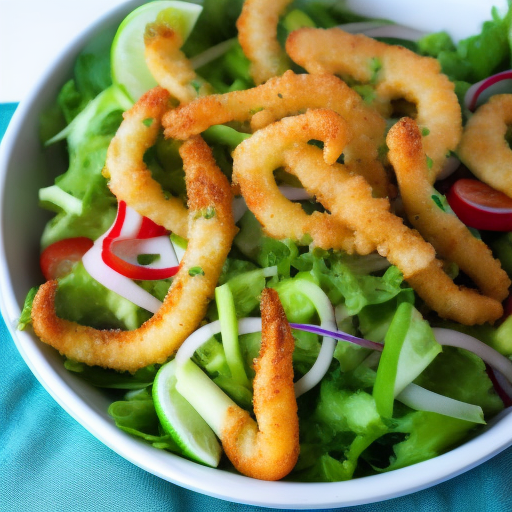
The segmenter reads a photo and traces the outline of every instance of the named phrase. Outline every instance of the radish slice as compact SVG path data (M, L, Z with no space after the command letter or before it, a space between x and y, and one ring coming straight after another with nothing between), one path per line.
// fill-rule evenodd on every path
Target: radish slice
M492 188L484 183L477 180L469 179L460 179L453 184L446 197L450 206L459 219L466 225L477 229L493 231L512 231L512 199L503 193Z
M471 111L475 111L477 107L483 104L493 95L507 93L512 93L512 70L507 70L491 76L483 80L472 85L466 93L464 100L465 106Z

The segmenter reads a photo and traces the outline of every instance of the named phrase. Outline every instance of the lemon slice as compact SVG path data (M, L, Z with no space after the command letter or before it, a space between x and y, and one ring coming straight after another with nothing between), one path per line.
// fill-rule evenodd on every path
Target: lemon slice
M156 411L165 432L171 435L186 456L195 461L208 466L217 467L221 457L222 449L213 431L199 414L181 394L176 390L176 362L173 360L160 368L154 381L152 394Z
M113 82L122 88L134 103L146 91L157 85L145 62L145 54L144 35L147 24L155 22L157 17L161 17L181 34L183 41L188 38L202 10L200 5L182 1L164 0L158 0L145 4L131 12L120 24L113 41L111 51L111 72Z

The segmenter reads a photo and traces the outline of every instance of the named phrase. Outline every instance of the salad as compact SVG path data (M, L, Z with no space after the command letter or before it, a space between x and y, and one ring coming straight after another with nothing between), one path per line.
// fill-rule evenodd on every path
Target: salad
M321 248L306 236L301 240L269 236L240 195L232 202L237 230L215 286L215 296L168 362L159 361L121 372L114 364L89 365L85 359L63 357L63 365L92 385L107 389L113 398L109 413L119 428L156 446L204 464L233 470L232 464L220 447L218 419L229 407L238 407L253 417L255 363L261 348L260 298L266 287L276 291L294 335L293 368L297 401L300 451L296 462L285 478L296 481L333 482L394 470L437 456L464 442L510 403L512 341L508 302L498 321L468 326L440 316L409 284L400 269L373 250L361 255L349 251ZM56 102L41 117L41 137L50 150L65 153L70 167L39 194L41 206L55 213L41 236L41 265L44 278L59 282L54 302L58 317L95 330L136 331L158 311L180 269L188 245L187 232L174 233L129 206L112 193L105 172L106 153L124 118L141 95L158 83L145 66L143 44L132 44L136 37L163 25L174 28L185 41L182 49L199 76L191 81L192 94L203 96L249 90L256 86L251 64L237 40L236 23L244 2L204 0L202 5L161 1L149 3L130 14L115 32L93 42L77 59L73 78L63 85ZM493 10L493 20L485 23L480 34L454 44L446 33L431 34L415 40L404 39L398 28L395 37L373 35L390 46L402 45L418 55L435 57L454 86L466 122L472 115L466 101L483 102L497 79L487 79L510 67L509 13L503 18ZM474 237L488 244L506 272L512 275L512 243L506 218L512 217L512 206L501 196L487 206L461 182L474 176L454 158L451 173L438 179L432 201L443 213L452 210L471 228ZM277 37L282 44L293 30L303 27L363 29L390 24L361 18L328 2L294 2L278 22ZM158 134L154 143L143 153L144 162L169 202L176 199L185 205L188 192L181 141ZM232 179L235 149L253 137L246 122L218 123L201 132L225 178ZM279 167L274 173L282 194L299 203L307 215L327 210L305 191L297 177ZM30 328L37 285L28 294L18 328ZM374 100L374 84L348 83L367 105ZM447 263L444 269L459 285L469 280L456 264ZM191 280L206 274L203 264L187 268ZM206 207L199 216L208 220L219 213ZM400 104L390 126L411 106ZM151 115L141 121L148 129L155 122ZM393 200L394 211L401 212L399 199ZM388 148L382 146L380 156L384 163ZM378 75L380 63L374 60L374 73ZM297 74L305 71L289 63Z

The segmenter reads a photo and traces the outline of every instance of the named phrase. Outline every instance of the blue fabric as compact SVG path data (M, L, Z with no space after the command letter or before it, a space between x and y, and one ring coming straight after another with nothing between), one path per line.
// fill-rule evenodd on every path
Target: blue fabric
M123 459L97 440L60 408L34 377L20 356L2 319L0 319L0 391L0 512L64 511L85 512L171 511L256 512L270 509L234 504L211 498L186 490L162 480L142 470ZM470 511L508 512L512 510L512 448L486 463L458 477L429 489L407 496L380 503L343 509L347 512L375 512L416 511L423 512ZM2 136L15 109L15 104L0 105L0 137Z

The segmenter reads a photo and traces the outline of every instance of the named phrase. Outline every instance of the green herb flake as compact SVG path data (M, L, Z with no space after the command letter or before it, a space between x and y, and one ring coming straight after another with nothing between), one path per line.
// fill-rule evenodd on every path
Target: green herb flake
M443 211L445 211L445 209L440 198L436 195L432 195L431 197L435 204Z
M375 85L378 81L378 77L379 73L382 68L382 63L380 59L376 58L371 58L370 61L369 65L371 73L370 83Z
M258 108L251 109L250 108L249 113L251 116L265 109L263 108L265 107L256 107Z
M149 265L154 262L158 260L161 256L158 254L140 254L138 255L137 256L137 263L140 265Z
M154 120L153 118L147 118L142 121L142 122L146 127L150 127L153 124Z
M206 219L210 219L214 217L216 214L215 208L212 206L210 206L205 209L202 210L202 217Z
M203 84L203 83L201 80L195 79L191 81L190 84L194 89L197 92L195 93L199 93L200 90Z
M426 127L423 127L421 131L421 135L424 136L426 136L430 134L430 130Z
M277 96L282 99L283 97L284 96L280 93L278 93Z
M199 276L205 275L205 273L203 269L201 267L197 266L198 267L191 267L189 270L189 276L193 277L196 276L201 275Z
M428 155L426 156L427 166L429 170L432 169L433 165L433 162L432 157L431 159Z

